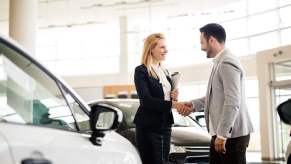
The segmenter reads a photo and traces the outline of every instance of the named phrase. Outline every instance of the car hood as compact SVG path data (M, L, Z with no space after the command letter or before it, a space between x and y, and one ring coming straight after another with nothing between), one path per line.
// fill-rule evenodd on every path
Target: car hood
M197 128L189 127L173 127L172 129L172 133L171 142L176 145L179 146L209 146L210 144L211 137L210 136L206 131L202 130L198 130Z

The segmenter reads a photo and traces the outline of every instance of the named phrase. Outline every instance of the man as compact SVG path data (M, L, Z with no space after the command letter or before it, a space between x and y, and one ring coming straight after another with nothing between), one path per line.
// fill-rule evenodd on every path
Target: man
M194 100L189 104L194 112L204 110L207 129L212 137L210 151L210 164L246 164L246 149L249 143L250 133L253 132L253 127L247 110L244 92L244 74L243 69L238 58L237 58L227 49L225 47L226 34L224 29L220 24L210 23L199 29L201 33L200 39L201 43L201 49L207 53L207 58L214 58L212 63L214 63L208 84L206 96L202 98ZM190 111L185 110L180 112L183 115L188 115Z

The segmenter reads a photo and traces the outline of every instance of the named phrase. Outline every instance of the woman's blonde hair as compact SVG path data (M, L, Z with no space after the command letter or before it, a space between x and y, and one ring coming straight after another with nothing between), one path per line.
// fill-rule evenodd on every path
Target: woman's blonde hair
M154 77L157 78L157 74L154 71L152 67L152 65L153 59L151 54L153 49L157 46L159 40L164 39L165 39L164 35L161 33L155 33L150 35L145 39L144 43L144 47L143 48L141 64L145 65L147 68L149 72L149 75Z

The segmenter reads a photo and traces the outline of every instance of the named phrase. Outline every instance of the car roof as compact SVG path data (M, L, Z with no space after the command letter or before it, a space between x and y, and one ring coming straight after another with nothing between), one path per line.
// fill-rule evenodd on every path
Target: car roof
M114 102L112 103L117 102L139 102L139 99L121 99L115 98L113 99L102 99L92 100L87 103L89 104L93 104L103 102Z

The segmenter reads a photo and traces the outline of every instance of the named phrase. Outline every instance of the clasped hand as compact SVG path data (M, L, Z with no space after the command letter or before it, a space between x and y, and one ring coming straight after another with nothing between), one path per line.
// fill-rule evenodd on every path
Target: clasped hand
M192 112L193 112L192 104L187 102L175 102L174 101L173 106L178 112L180 114L183 116L187 116Z

